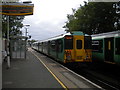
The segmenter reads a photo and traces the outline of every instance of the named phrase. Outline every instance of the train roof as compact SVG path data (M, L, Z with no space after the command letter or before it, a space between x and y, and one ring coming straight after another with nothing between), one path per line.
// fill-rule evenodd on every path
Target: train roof
M120 36L120 30L111 32L105 33L98 34L92 35L91 34L92 38L93 39L99 39L111 37L116 37Z
M75 32L71 32L63 34L53 37L49 38L45 40L41 40L38 42L44 42L54 40L62 38L68 35L83 35L87 36L89 35L82 33L84 32L77 31L73 31Z

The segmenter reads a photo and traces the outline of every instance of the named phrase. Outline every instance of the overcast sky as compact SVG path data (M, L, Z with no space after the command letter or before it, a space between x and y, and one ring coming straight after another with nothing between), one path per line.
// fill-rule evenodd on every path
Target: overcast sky
M34 15L29 16L25 16L25 21L24 19L23 24L30 24L30 26L28 30L29 33L32 37L32 39L41 40L42 40L58 35L65 33L64 28L62 28L65 24L65 23L67 20L67 14L71 14L72 12L72 8L78 8L80 5L81 4L83 5L84 4L83 1L88 1L86 0L31 0L34 4ZM25 31L23 28L22 31Z

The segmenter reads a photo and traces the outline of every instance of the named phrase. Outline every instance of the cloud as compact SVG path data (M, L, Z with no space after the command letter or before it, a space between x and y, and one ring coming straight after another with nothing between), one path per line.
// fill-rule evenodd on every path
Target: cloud
M41 40L49 38L60 34L65 33L64 29L62 28L67 20L67 14L71 14L72 12L72 8L76 8L79 7L80 4L83 3L83 0L32 0L32 1L34 4L34 15L30 16L25 16L25 20L22 22L25 24L30 24L29 30L29 34L31 34L33 39Z
M63 22L58 22L54 23L48 22L41 22L30 26L28 29L29 34L33 35L32 36L32 38L39 40L43 40L49 38L60 34L65 33L63 28L61 26Z

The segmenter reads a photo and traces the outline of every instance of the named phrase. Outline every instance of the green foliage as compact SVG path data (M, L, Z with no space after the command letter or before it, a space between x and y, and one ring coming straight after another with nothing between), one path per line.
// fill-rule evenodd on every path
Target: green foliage
M38 42L36 40L32 39L33 40L28 40L28 44L31 46L34 42Z
M33 43L38 41L35 41L37 40L32 39L33 40L29 40L27 41Z
M22 22L24 18L24 16L9 16L9 24L10 36L19 35L23 33L20 31L20 28L24 27L23 26ZM6 15L2 15L2 26L3 36L6 37L7 31L7 22L8 24L7 20L7 16Z
M108 3L102 2L88 2L90 3L84 2L86 4L83 6L79 5L81 6L77 9L79 10L74 11L72 15L69 15L67 16L68 20L65 26L63 27L67 29L66 30L67 32L76 31L83 31L84 33L91 34L100 33L114 31L120 29L119 26L120 28L120 15L119 17L120 12L118 12L120 7L120 3L106 2ZM116 27L115 25L116 23Z

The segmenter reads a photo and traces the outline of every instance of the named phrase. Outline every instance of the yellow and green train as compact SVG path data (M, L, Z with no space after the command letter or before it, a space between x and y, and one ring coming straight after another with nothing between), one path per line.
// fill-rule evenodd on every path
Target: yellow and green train
M76 32L78 31L74 32L73 32L60 35L46 40L37 42L33 44L32 48L37 50L38 51L39 51L51 57L55 58L55 60L56 60L63 63L76 62L92 62L92 54L91 43L92 41L91 36L87 35L82 32Z

